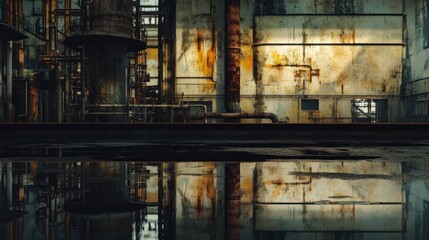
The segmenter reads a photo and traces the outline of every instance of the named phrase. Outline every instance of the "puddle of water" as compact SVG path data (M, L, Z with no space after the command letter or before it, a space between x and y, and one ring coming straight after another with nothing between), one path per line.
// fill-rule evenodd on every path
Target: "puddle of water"
M429 180L428 175L429 165L423 161L386 161L370 160L330 161L314 160L228 163L206 162L173 162L153 163L148 162L78 161L57 162L51 161L0 161L0 239L201 239L407 239L429 239Z

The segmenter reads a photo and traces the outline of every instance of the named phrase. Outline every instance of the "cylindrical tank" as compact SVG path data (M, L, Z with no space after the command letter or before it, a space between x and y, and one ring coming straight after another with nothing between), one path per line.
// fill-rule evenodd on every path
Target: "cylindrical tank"
M85 166L82 176L79 180L84 187L80 204L74 205L69 201L66 210L70 217L73 225L78 229L79 238L86 239L132 239L132 224L134 208L129 203L128 189L124 180L126 177L125 173L126 163L104 162L98 163L90 163Z
M146 46L146 42L133 36L134 32L132 0L85 0L82 5L84 14L82 17L82 28L79 33L75 33L65 39L65 44L70 47L82 51L83 59L83 73L85 94L85 104L84 108L86 113L85 120L91 122L123 122L127 121L127 106L128 102L127 91L127 65L128 53L143 50Z
M132 0L94 0L88 5L89 9L88 16L87 18L89 29L86 29L87 33L96 34L102 34L104 35L131 38L133 37L133 21L132 17L133 15L132 4Z
M86 72L86 83L88 96L87 97L87 109L91 113L86 119L90 121L111 122L121 122L126 121L126 114L127 94L126 68L127 64L127 52L124 46L120 40L113 38L108 38L98 42L95 38L88 41L85 55L87 59Z

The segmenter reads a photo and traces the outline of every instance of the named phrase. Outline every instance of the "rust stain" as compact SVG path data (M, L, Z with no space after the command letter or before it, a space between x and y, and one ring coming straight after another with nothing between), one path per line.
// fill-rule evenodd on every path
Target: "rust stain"
M157 60L158 58L158 49L147 49L145 53L148 55L146 55L148 60Z
M381 86L381 93L386 93L386 83L382 83Z
M356 37L356 31L354 25L352 28L346 31L346 29L345 28L341 28L340 39L341 39L341 43L355 43Z
M39 106L38 102L39 96L39 84L40 82L43 78L44 77L39 74L35 74L31 79L30 84L30 106L29 113L30 121L37 121L39 118Z
M214 27L211 32L211 36L208 36L206 29L198 28L196 34L195 43L196 58L197 56L196 62L198 69L202 72L204 76L213 76L214 72L214 67L216 59L216 45L215 32ZM210 41L208 49L206 46L206 41Z
M271 65L278 66L283 66L287 64L287 60L286 56L280 54L276 51L274 51L273 53L272 51L273 64Z
M240 188L242 199L241 197L242 202L250 203L253 199L253 194L254 184L253 177L249 176L251 177L246 177L242 179L241 178Z
M216 205L216 190L214 181L214 177L210 175L206 175L208 176L202 176L198 177L198 178L192 186L193 195L194 199L194 203L193 201L191 206L197 210L197 217L199 218L203 218L204 216L204 209L208 206L205 206L205 199L209 199L211 203L211 207L214 209Z
M320 75L320 69L312 69L311 74L311 76L319 77Z
M296 78L300 78L304 77L304 76L307 72L307 70L301 69L297 69L299 70L295 70L295 72L294 77Z
M269 175L273 176L271 175L276 175L278 173L279 169L278 170L278 165L274 165L276 166L267 166L266 169L268 170L269 174Z
M253 57L251 45L247 46L246 45L242 45L242 51L245 53L251 53L249 54L244 54L242 58L241 59L241 68L246 71L253 71Z
M279 178L280 179L275 179L271 181L271 184L277 185L281 185L285 184L283 179Z
M158 192L147 192L146 195L146 202L158 202Z

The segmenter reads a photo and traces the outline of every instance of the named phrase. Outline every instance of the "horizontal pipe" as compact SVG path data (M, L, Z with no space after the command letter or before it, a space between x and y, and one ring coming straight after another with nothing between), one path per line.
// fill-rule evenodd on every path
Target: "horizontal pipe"
M213 80L213 77L211 76L177 76L176 79L208 79Z
M177 104L87 104L84 106L89 107L148 107L158 108L171 107L185 107L194 106L198 106L200 105L195 105L181 104L183 105Z
M391 95L345 95L347 94L341 95L336 94L334 95L322 95L306 94L305 97L324 98L392 98L399 97L399 94ZM302 95L288 94L283 95L279 94L270 94L264 95L266 94L258 96L258 97L267 98L300 98L304 97ZM188 98L221 98L225 96L222 94L209 94L205 95L193 94L187 94L183 97ZM242 95L239 97L244 98L254 98L257 96L255 95Z
M398 13L376 13L370 14L366 13L362 13L344 14L335 14L311 13L295 13L289 14L291 13L288 13L284 14L255 14L254 17L269 16L316 16L330 16L349 17L354 17L363 16L367 17L386 16L399 16L403 17L407 15L406 14Z
M399 95L320 95L306 94L304 97L309 98L393 98L401 96ZM263 95L257 97L270 98L303 98L303 97L302 95ZM243 95L240 97L245 98L255 98L255 95Z
M238 119L236 118L243 119L260 119L264 118L269 119L274 123L278 122L278 118L275 114L271 113L225 113L213 112L209 112L205 114L207 118L215 118L234 119Z
M252 44L254 48L266 46L404 46L407 44L401 43L256 43Z

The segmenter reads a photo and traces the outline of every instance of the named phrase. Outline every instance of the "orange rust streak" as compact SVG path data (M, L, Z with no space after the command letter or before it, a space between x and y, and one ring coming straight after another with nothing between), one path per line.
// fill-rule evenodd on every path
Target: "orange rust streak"
M254 186L253 177L249 177L246 177L241 180L240 190L241 192L241 196L244 196L248 198L242 199L242 202L248 202L248 203L252 202L253 198L253 190Z
M147 60L151 60L156 59L157 61L158 57L158 50L156 49L147 49L146 52Z
M249 71L253 71L253 55L249 54L251 55L245 56L243 56L241 60L241 66L243 69L244 70ZM251 45L247 46L242 46L243 53L244 52L252 53L253 50L252 49Z
M205 77L209 76L213 77L214 71L214 67L216 59L216 43L215 39L214 32L212 32L212 36L208 37L205 33L206 33L205 29L197 29L197 33L195 41L196 61L197 68L202 72ZM206 50L205 45L206 39L211 39L211 46L207 49Z
M146 202L158 202L158 192L147 192L146 195Z

